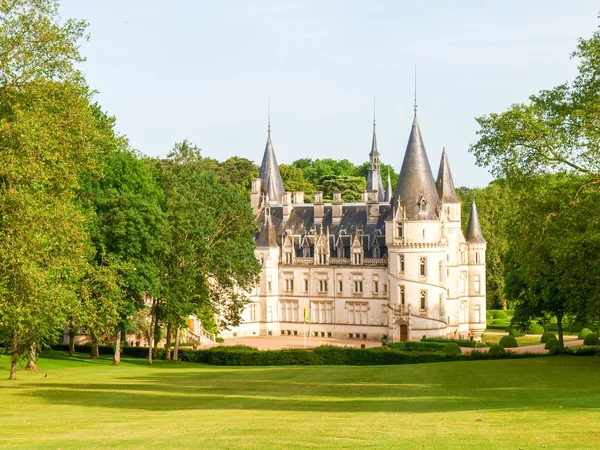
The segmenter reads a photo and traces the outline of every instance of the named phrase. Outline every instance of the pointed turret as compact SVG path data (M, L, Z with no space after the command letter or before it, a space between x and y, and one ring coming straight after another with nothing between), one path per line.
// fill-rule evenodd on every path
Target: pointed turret
M390 203L392 199L392 187L389 168L388 170L387 181L387 183L384 200L385 203Z
M271 217L270 207L266 207L263 213L264 217L263 222L258 233L255 241L257 247L276 247L279 245L277 239L277 234L274 226L272 222Z
M384 201L385 194L383 187L380 169L380 155L377 148L376 131L375 119L373 125L373 133L372 148L369 154L370 159L369 162L369 168L366 187L365 190L378 190L378 199L380 203Z
M457 196L452 177L445 147L444 146L442 153L436 184L438 195L441 201L445 203L461 203Z
M414 119L403 162L392 204L395 208L401 203L406 210L406 220L434 220L438 218L437 207L439 200L438 194L420 131L415 110Z
M269 124L268 133L268 137L259 175L262 180L262 190L266 197L267 202L281 204L284 191L283 184L274 152L270 134L270 126Z
M473 198L467 229L466 235L466 239L467 243L486 243L482 233L476 205Z

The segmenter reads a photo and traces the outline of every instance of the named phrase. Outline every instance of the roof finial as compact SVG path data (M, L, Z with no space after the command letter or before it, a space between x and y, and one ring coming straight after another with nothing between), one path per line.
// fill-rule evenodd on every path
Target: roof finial
M373 97L373 125L375 128L376 124L376 109L375 98L375 94Z
M268 133L270 137L271 126L270 123L270 95L268 95Z
M415 66L414 85L414 112L416 116L417 108L417 66L415 61Z

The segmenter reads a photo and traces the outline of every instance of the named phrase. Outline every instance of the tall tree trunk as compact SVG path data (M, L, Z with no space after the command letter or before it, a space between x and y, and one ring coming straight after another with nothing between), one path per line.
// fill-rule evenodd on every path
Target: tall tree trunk
M158 320L158 308L155 308L154 328L153 341L153 345L151 348L151 350L153 354L153 358L157 360L158 354L158 346L160 339L160 328L158 325L159 321Z
M563 316L562 312L560 312L556 314L557 320L557 325L559 344L560 353L564 353L564 346L563 331L562 322Z
M112 365L117 366L120 364L121 354L120 356L121 351L120 347L121 341L121 331L120 328L116 334L114 350L114 355Z
M98 359L99 357L98 339L96 334L97 333L93 332L91 333L92 339L92 348L90 356L91 359Z
M75 350L74 338L75 336L75 331L73 328L69 328L69 356L72 357L74 356Z
M148 364L151 365L153 364L152 353L153 344L154 330L154 317L155 319L154 311L151 311L150 317L151 319L150 324L148 330ZM155 301L153 299L153 310L155 306Z
M171 348L172 332L173 324L168 322L166 334L165 353L165 360L170 362L171 358Z
M17 334L17 332L16 331L13 332L12 355L11 366L9 379L11 380L15 380L16 378L16 374L18 358Z
M180 328L181 327L177 326L176 331L174 348L173 357L173 361L178 361L178 356L180 337Z
M36 363L37 355L37 350L36 345L37 344L33 343L30 349L29 355L29 359L28 363L25 368L25 369L35 371L40 371L40 370Z

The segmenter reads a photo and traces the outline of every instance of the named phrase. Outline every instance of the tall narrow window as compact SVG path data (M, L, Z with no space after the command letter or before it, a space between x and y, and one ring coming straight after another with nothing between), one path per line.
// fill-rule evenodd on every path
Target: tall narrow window
M427 292L423 290L420 294L420 309L423 311L427 309Z
M443 280L443 261L439 261L438 270L438 274L440 284Z
M292 264L292 253L291 251L287 251L285 254L285 264Z
M475 263L478 264L479 264L479 252L475 252Z
M375 247L374 249L373 247L373 258L380 258L380 249L379 247Z
M399 238L403 238L403 223L397 223L396 230L396 237Z
M420 277L426 277L426 257L420 257L419 273Z
M476 305L474 309L474 322L479 323L481 320L481 315L480 306L478 305Z
M405 291L404 286L399 286L399 300L401 305L405 305Z
M405 255L399 255L399 274L404 274L405 269L404 256Z
M338 288L337 291L338 293L342 293L343 291L343 280L341 276L339 278L338 276L337 287Z
M267 292L270 293L272 292L272 281L270 275L267 280Z
M459 290L461 294L464 294L465 292L466 274L466 272L462 272L460 273L459 284Z
M480 291L480 278L477 274L475 277L474 275L474 291L475 293L479 293Z

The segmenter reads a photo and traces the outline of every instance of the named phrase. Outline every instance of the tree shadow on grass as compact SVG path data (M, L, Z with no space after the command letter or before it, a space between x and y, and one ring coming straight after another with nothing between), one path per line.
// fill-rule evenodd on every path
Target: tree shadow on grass
M148 371L139 371L136 376L114 375L114 383L81 383L49 378L42 383L32 383L22 386L22 395L31 396L52 404L157 411L198 410L239 410L345 412L404 412L419 413L497 410L555 409L559 406L566 408L595 408L600 400L600 388L585 384L579 390L556 381L552 390L546 383L536 384L525 378L514 378L511 385L498 377L482 384L478 365L446 366L459 363L443 363L438 368L432 364L413 366L346 367L342 366L296 367L216 367L197 364L173 364L163 363L156 367L148 367ZM134 359L123 360L123 365L138 365ZM547 376L549 381L556 375L560 378L561 373ZM126 375L132 375L130 367Z

